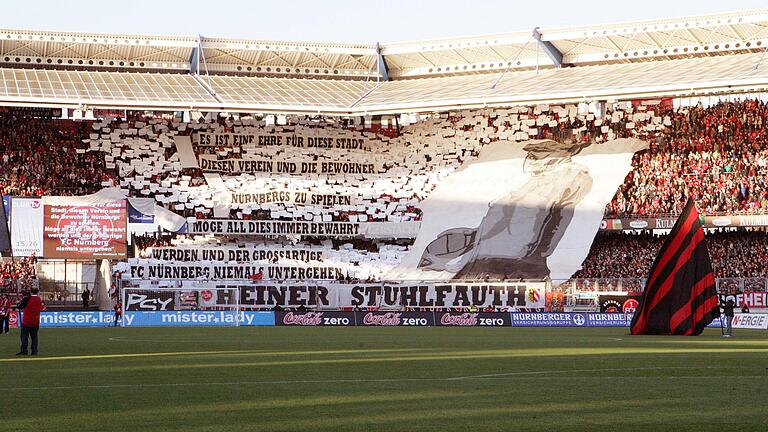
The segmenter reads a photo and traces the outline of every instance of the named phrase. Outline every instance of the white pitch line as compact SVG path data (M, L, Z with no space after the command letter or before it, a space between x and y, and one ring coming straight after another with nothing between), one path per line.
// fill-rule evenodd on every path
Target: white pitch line
M651 370L708 369L744 369L740 367L711 367L704 366L700 367L661 367L639 368L620 368L538 371L513 372L502 374L434 378L393 378L371 379L338 379L316 380L275 380L253 381L218 382L157 383L63 386L31 387L0 387L0 391L66 390L89 389L151 388L176 387L222 386L266 385L327 384L384 383L413 382L450 382L475 379L490 380L504 380L508 379L529 380L562 379L562 377L546 376L540 375L582 372L597 372ZM569 376L568 379L594 379L605 380L628 379L696 379L713 378L702 376ZM768 378L768 375L717 375L716 378Z
M627 371L652 370L707 369L741 369L741 367L729 366L672 366L668 367L649 367L627 368L584 369L541 371L515 372L494 374L489 374L465 376L460 377L446 378L448 380L482 379L489 378L495 378L508 376L529 375L539 375L588 372L606 372Z

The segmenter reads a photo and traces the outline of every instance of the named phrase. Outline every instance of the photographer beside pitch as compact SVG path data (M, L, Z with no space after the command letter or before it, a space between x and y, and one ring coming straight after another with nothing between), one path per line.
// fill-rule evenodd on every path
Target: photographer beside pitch
M734 307L735 305L733 300L729 298L726 302L722 304L723 312L724 317L725 315L725 330L724 337L732 337L732 324L734 316Z
M32 288L29 294L24 297L16 307L22 315L20 322L21 326L21 346L20 351L16 355L28 355L28 342L31 337L31 355L38 355L38 334L40 322L40 314L44 307L43 303L38 294L38 288Z

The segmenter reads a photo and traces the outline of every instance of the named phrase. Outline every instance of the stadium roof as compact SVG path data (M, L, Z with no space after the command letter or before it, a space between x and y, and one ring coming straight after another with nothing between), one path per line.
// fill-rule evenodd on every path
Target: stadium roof
M768 9L724 14L594 26L544 29L515 33L376 45L246 40L220 38L73 33L0 30L0 104L204 110L349 114L412 112L482 106L566 102L765 90L768 86Z

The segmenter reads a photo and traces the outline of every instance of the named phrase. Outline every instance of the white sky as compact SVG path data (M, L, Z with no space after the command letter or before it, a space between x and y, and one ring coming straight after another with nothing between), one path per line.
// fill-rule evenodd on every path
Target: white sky
M219 36L254 39L368 43L390 42L495 33L551 27L598 24L727 12L768 7L766 0L737 0L726 2L707 0L628 0L596 1L562 0L539 1L489 0L396 0L368 2L360 0L250 0L236 1L214 0L182 0L178 1L146 0L100 1L78 0L3 0L0 15L0 28L115 33Z

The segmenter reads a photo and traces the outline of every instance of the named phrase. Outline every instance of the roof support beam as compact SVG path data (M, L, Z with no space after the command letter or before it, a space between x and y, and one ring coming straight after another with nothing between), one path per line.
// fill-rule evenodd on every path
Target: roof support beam
M200 45L192 48L189 60L189 74L198 74L199 72Z
M562 67L563 61L563 55L551 42L542 40L542 35L540 32L539 27L535 27L533 30L533 36L537 41L540 47L544 49L545 52L558 69L559 68Z
M189 60L189 73L194 74L199 73L199 48L197 47L192 48Z
M389 81L388 74L388 67L385 59L381 52L381 47L377 41L376 45L377 65L378 75L382 81Z
M202 87L215 99L219 102L223 102L222 98L217 94L209 76L208 69L203 46L203 37L198 33L197 46L193 48L190 58L190 74L198 84ZM205 73L206 81L202 79L200 74L201 70L200 69L201 61L204 68L203 72Z

